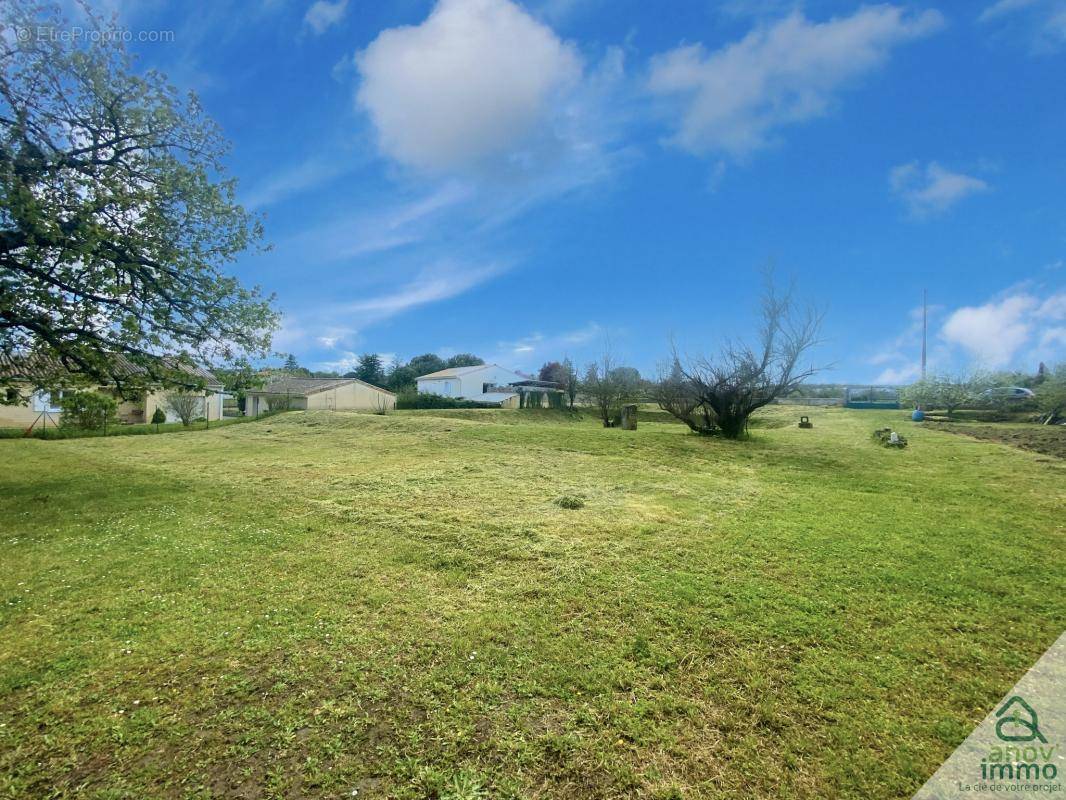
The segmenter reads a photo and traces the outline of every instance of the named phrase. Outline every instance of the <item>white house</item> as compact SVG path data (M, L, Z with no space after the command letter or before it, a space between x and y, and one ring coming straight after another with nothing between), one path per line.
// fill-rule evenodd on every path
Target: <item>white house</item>
M529 380L527 376L501 367L495 364L449 368L418 377L417 382L418 393L428 393L486 403L498 403L502 405L510 405L517 400L517 392L499 391L489 391L495 387L505 387L511 384Z

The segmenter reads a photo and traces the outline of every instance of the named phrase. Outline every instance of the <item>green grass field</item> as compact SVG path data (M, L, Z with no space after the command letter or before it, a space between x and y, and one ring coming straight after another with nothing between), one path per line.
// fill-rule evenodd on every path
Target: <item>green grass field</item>
M650 413L635 432L603 429L592 419L523 411L402 412L389 415L299 413L187 435L0 442L0 616L0 796L26 798L622 798L908 798L1066 626L1066 460L911 425L905 413L811 409L814 430L794 427L800 409L777 409L743 443L700 438ZM869 434L891 423L911 439L906 451L879 448ZM584 500L578 509L560 507L564 495Z

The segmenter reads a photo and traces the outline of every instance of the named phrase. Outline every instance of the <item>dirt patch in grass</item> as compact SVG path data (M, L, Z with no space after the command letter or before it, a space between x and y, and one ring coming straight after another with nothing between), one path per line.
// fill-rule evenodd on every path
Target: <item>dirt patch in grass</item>
M936 429L963 435L986 441L991 441L1060 458L1066 460L1066 426L1058 425L1016 424L1012 423L935 423Z

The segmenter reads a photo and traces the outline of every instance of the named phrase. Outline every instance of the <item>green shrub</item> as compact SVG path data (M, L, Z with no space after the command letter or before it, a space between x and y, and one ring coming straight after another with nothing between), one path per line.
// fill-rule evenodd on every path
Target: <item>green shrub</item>
M890 428L883 428L874 431L873 438L881 445L888 448L897 448L901 449L907 447L907 440L903 435L896 433Z
M266 396L267 408L271 412L290 410L293 408L293 401L290 394L273 394Z
M80 391L78 392L66 392L61 399L60 404L62 415L60 423L62 427L84 430L93 430L104 429L107 425L118 425L116 400L112 396L90 391Z
M1040 412L1040 421L1048 425L1066 416L1066 363L1056 365L1053 373L1043 381L1036 391L1036 402Z
M166 423L166 414L162 409L157 407L154 412L151 419L151 423L158 426L160 424Z
M572 495L563 495L555 499L554 503L562 508L573 510L583 508L585 504L584 499L578 496Z
M248 417L230 418L210 423L192 422L187 426L177 422L157 425L153 423L109 425L106 429L80 429L71 427L47 428L36 427L29 435L34 438L46 440L141 435L160 433L175 433L197 431L236 424L255 422L274 416L272 411L256 417Z
M462 400L430 393L406 393L397 397L396 404L396 409L447 409L470 408L493 408L492 404L481 403L474 401Z

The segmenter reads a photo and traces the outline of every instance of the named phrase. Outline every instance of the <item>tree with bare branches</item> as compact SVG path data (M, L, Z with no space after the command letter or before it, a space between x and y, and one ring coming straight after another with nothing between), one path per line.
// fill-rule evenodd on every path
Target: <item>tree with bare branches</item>
M580 383L580 392L596 409L605 427L613 427L618 423L623 405L636 399L639 394L639 373L635 381L632 377L635 371L618 365L615 361L608 345L599 359L587 366L584 380Z
M661 407L700 434L715 434L734 439L745 435L751 414L782 396L786 396L819 370L815 366L802 366L803 359L817 342L823 314L812 308L798 308L790 291L783 294L776 289L769 278L762 302L762 321L756 345L727 343L716 357L701 356L684 360L675 351L670 372L659 381L655 397Z
M206 404L203 397L190 392L174 391L167 393L164 397L164 401L167 406L181 421L183 426L188 427L194 418L201 413L206 414Z
M695 432L703 434L713 432L716 428L714 411L700 400L691 381L686 376L679 360L675 354L670 370L660 371L659 380L655 386L653 398L661 408L685 423Z
M573 410L576 398L580 388L580 379L572 361L568 356L563 360L563 370L564 380L563 385L564 391L568 400L570 410Z

